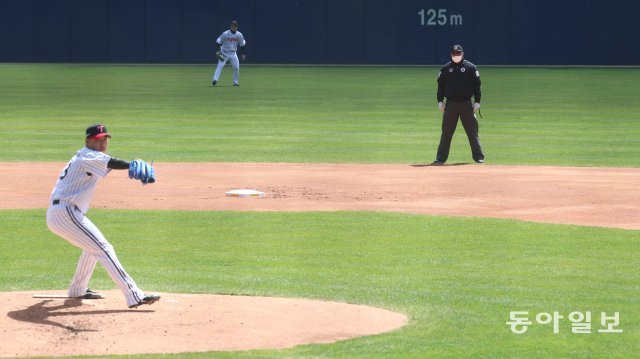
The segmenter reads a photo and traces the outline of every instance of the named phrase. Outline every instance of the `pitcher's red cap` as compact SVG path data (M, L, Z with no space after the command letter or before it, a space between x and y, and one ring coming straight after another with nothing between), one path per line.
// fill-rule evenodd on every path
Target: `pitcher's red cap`
M111 137L111 136L108 132L106 127L104 125L100 124L96 124L96 125L91 126L86 129L86 138L89 139L98 139L102 138L106 136Z

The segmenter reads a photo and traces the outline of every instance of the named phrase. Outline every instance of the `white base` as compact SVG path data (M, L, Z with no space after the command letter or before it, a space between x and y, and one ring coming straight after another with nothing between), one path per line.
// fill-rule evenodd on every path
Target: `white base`
M239 190L234 190L228 191L224 194L228 197L248 198L249 197L260 198L264 198L264 193L260 191L248 189L237 189Z

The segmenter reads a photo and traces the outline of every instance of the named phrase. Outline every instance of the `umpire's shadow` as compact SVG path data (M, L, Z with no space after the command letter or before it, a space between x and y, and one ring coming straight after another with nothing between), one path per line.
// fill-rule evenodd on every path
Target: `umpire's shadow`
M15 320L42 325L48 325L63 328L72 332L96 332L100 330L92 329L81 329L59 323L49 319L52 317L76 316L83 315L98 315L118 313L144 313L155 312L152 310L105 310L83 311L68 311L56 312L59 310L69 309L82 306L82 300L78 299L66 299L63 304L55 306L45 306L49 301L45 300L21 310L11 311L7 313L8 317Z
M473 163L453 163L441 164L431 163L427 163L425 164L412 164L409 166L414 167L444 167L457 166L470 165Z

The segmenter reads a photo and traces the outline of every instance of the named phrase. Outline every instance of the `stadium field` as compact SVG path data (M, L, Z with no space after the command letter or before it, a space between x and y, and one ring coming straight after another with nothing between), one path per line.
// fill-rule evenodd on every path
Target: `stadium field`
M454 217L380 211L327 211L295 212L135 210L119 208L95 208L89 213L114 245L129 272L146 287L163 292L229 294L320 299L370 305L407 314L409 323L397 331L327 344L311 344L288 349L233 352L183 353L182 357L348 358L396 357L419 358L470 357L477 358L635 357L640 349L639 283L640 231L474 217ZM217 87L210 86L213 66L61 64L0 64L0 158L3 168L19 162L66 162L81 144L83 129L94 123L105 123L113 136L110 153L117 157L179 162L391 164L424 164L433 161L440 134L440 118L435 99L437 67L242 67L240 87L232 87L227 69ZM488 165L640 167L640 106L634 97L640 74L639 68L501 68L480 66L483 89L480 137ZM45 208L15 209L0 206L3 232L0 242L0 292L65 289L74 270L78 251L46 230ZM448 162L473 166L464 132L459 125ZM513 311L526 311L533 322L526 333L516 335L507 323ZM568 315L573 312L592 313L591 333L576 334ZM605 333L600 315L618 312L620 333ZM556 312L563 316L556 334L552 324L536 323L536 315ZM97 271L91 286L102 289L116 288L102 269Z

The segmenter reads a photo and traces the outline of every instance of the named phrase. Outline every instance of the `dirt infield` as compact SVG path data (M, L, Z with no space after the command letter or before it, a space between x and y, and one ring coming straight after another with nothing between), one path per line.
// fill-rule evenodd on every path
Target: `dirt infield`
M92 208L265 211L325 211L346 210L391 211L456 216L474 216L633 229L640 229L640 168L582 168L470 165L429 166L425 165L299 164L156 163L158 183L145 186L129 179L124 171L112 173L99 185ZM404 325L407 319L403 315L369 307L327 302L278 298L165 294L161 303L135 310L127 310L119 292L108 292L108 299L100 301L49 301L31 298L31 293L0 293L0 304L6 314L0 318L0 356L35 355L171 353L187 351L235 350L265 348L284 348L306 343L323 343L392 330ZM51 191L64 163L0 163L0 209L47 208ZM224 197L226 191L241 188L256 189L265 192L265 199Z
M381 309L351 304L301 299L161 293L163 299L154 305L127 309L120 291L107 291L105 299L95 300L58 299L54 300L31 298L31 293L20 292L0 293L0 307L7 313L0 318L0 333L2 337L0 356L43 356L166 353L245 350L252 349L286 348L309 343L326 343L389 331L403 326L408 321L404 315Z
M640 229L640 168L595 168L465 165L430 166L422 165L304 164L156 163L158 182L147 186L131 181L124 172L111 174L99 185L92 208L169 209L180 210L306 211L365 210L376 211L392 211L457 216L473 216L632 229ZM49 196L64 163L10 163L0 165L0 208L44 208L48 206ZM263 199L242 199L225 197L226 190L248 188L266 192Z

